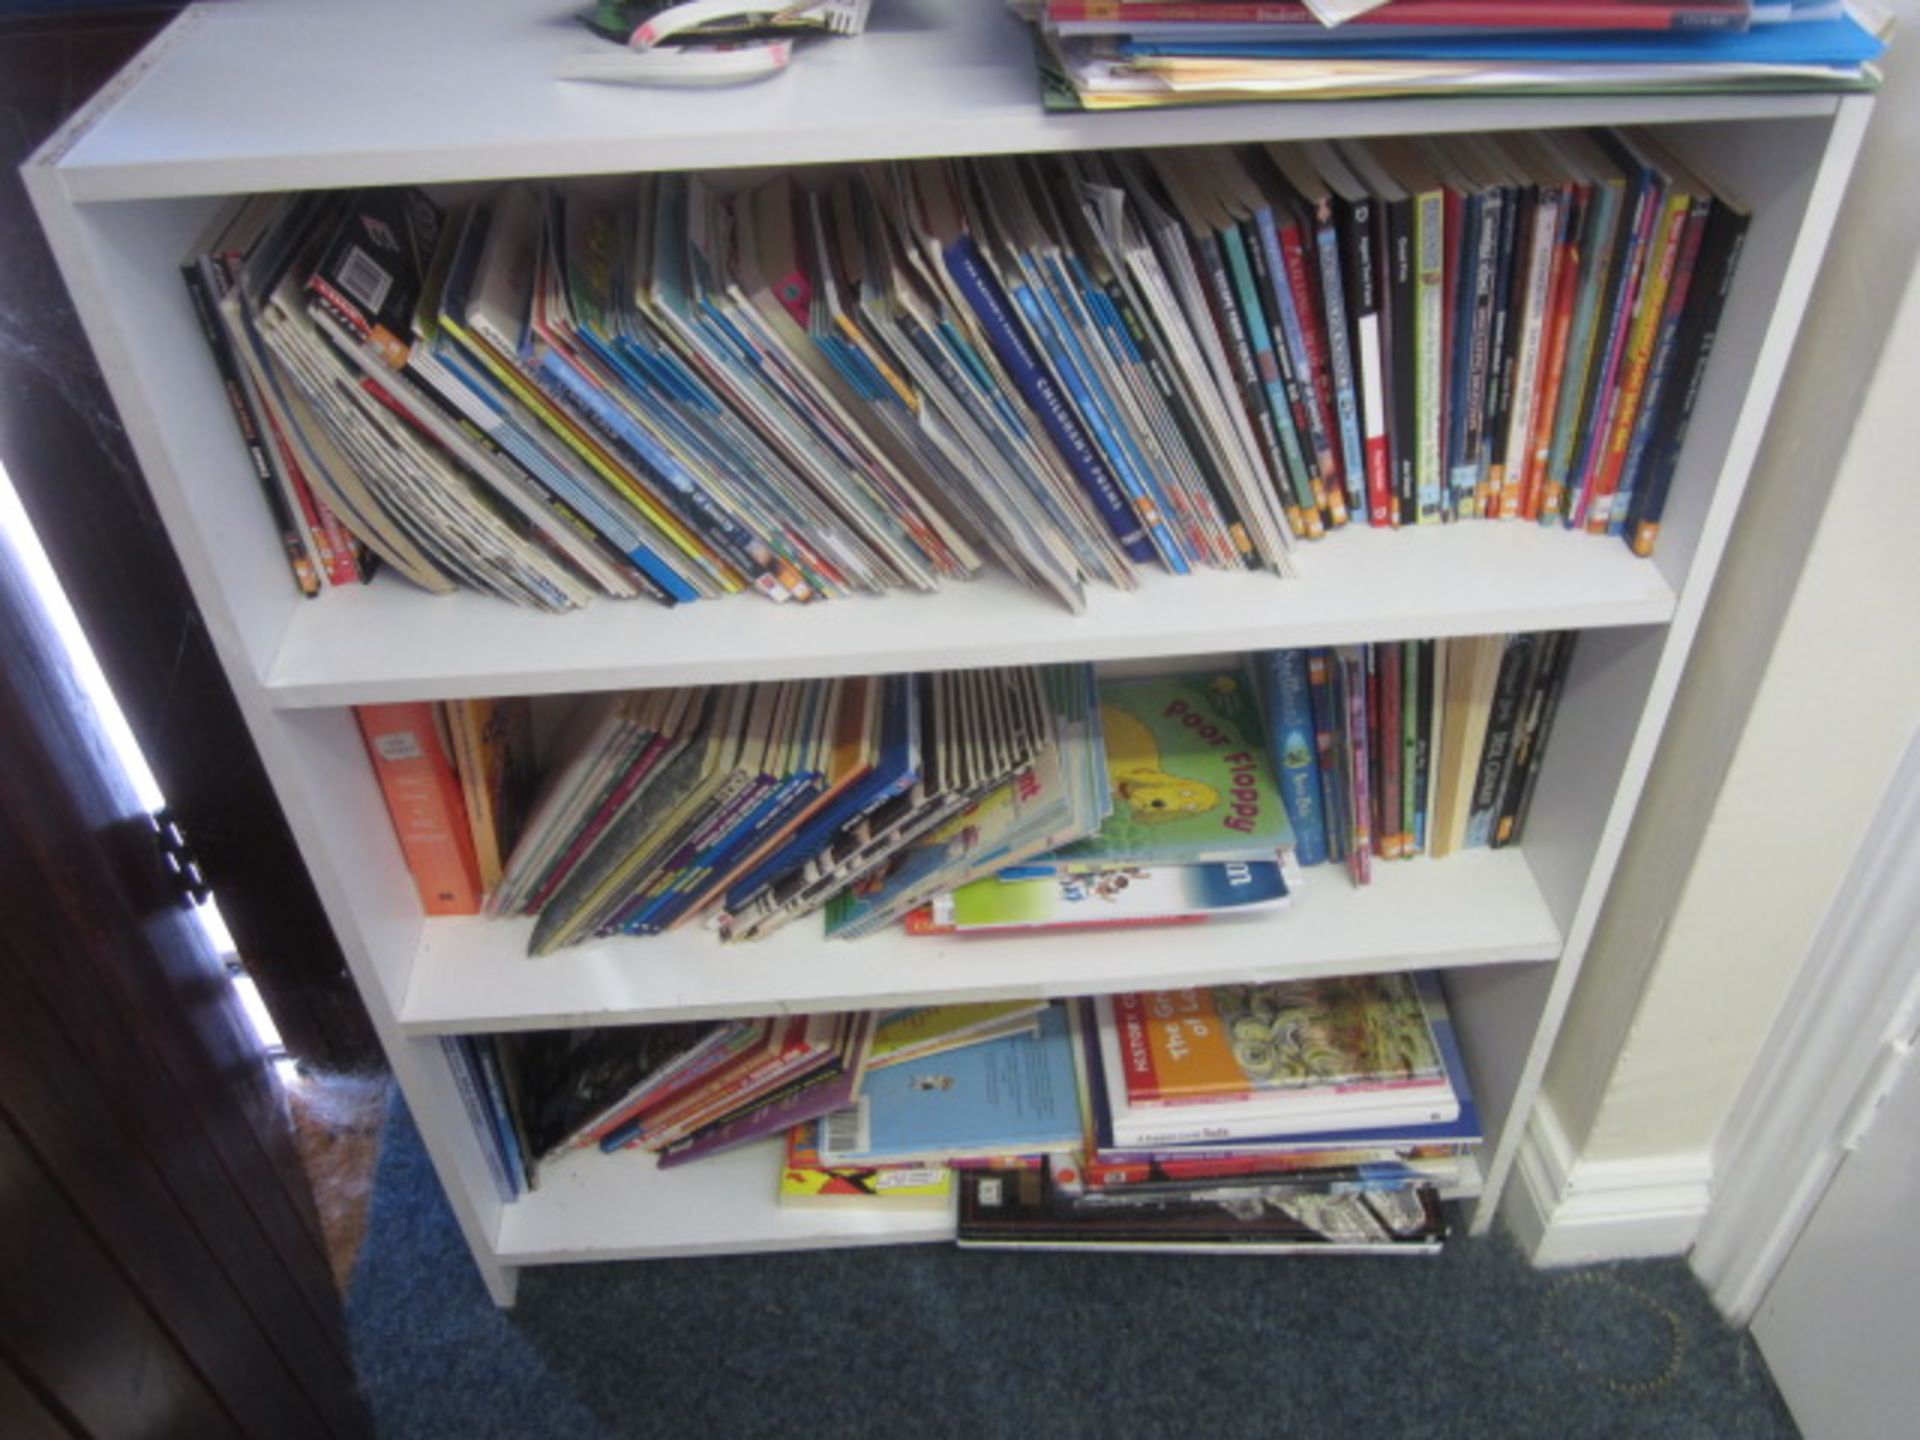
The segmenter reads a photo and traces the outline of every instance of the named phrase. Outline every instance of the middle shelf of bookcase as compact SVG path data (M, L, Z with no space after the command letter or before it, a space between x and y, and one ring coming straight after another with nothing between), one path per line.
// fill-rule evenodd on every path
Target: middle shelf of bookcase
M413 1035L835 1011L998 998L1070 996L1185 985L1543 961L1558 955L1563 937L1521 851L1506 848L1378 867L1373 885L1357 890L1336 867L1310 870L1297 903L1285 910L1237 922L965 938L909 935L897 929L857 941L823 941L819 916L807 917L764 939L726 946L704 929L594 942L539 958L525 953L531 920L429 919L415 953L397 1019Z

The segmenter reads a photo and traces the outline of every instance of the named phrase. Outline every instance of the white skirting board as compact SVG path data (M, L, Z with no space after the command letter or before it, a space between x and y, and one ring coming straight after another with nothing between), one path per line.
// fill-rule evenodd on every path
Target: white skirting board
M1513 1237L1537 1268L1684 1255L1691 1247L1711 1202L1711 1157L1709 1152L1582 1163L1575 1154L1549 1100L1543 1094L1535 1104L1515 1159L1514 1182L1506 1187L1501 1210Z

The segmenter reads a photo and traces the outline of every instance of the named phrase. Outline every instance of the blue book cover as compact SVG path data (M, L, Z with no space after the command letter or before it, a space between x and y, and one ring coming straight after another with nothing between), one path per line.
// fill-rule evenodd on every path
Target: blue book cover
M1269 743L1281 798L1294 833L1296 860L1303 867L1321 864L1328 858L1327 834L1322 802L1322 788L1315 725L1310 696L1305 653L1298 649L1268 651L1259 655L1256 663L1268 730Z
M1150 563L1155 557L1154 549L1137 516L1052 377L1035 355L996 280L987 270L969 236L962 235L944 249L943 260L956 285L975 312L993 348L1125 554L1138 563Z
M883 678L880 754L872 772L799 829L792 838L729 888L725 901L728 911L736 911L757 893L789 874L822 848L849 823L908 789L920 774L920 725L918 693L911 676L896 675Z
M1056 1002L1040 1013L1038 1033L1022 1033L867 1072L854 1106L825 1117L818 1130L823 1163L856 1164L908 1158L969 1158L1049 1152L1070 1148L1082 1140L1078 1093L1067 1012Z
M1170 56L1331 60L1340 59L1381 59L1653 65L1664 64L1775 64L1848 68L1870 61L1884 52L1886 45L1850 15L1833 19L1733 30L1680 30L1657 32L1560 31L1470 34L1376 39L1356 30L1349 41L1120 41L1116 49L1123 58Z

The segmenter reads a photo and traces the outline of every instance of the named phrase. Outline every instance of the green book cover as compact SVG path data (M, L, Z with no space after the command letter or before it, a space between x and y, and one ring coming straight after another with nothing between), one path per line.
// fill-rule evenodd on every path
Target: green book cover
M1101 715L1113 811L1096 835L1058 851L1060 860L1147 864L1271 859L1294 843L1262 737L1261 718L1251 681L1240 670L1142 679L1114 679L1100 683Z

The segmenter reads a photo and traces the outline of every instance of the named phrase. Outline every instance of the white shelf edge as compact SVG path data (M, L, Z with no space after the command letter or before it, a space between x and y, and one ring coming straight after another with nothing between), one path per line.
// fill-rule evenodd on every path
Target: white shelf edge
M777 1137L671 1171L654 1169L650 1157L638 1153L605 1155L589 1150L543 1170L540 1188L504 1207L492 1248L496 1261L511 1265L553 1264L774 1252L833 1247L954 1242L956 1212L780 1206L775 1192L785 1141ZM1468 1202L1480 1196L1482 1185L1478 1156L1463 1155L1461 1180L1440 1191L1445 1202Z
M528 612L480 595L425 596L394 580L323 596L296 607L263 684L276 707L295 708L480 694L532 694L1078 660L1103 660L1544 629L1594 628L1667 622L1677 597L1659 570L1613 538L1565 533L1522 523L1465 522L1393 532L1352 529L1297 550L1301 577L1287 581L1265 573L1150 574L1136 591L1090 588L1088 610L1079 616L996 571L930 594L898 593L778 608L750 595L665 609L647 602L602 600L564 617Z
M273 189L464 181L557 173L592 174L1127 146L1621 123L1674 123L1833 114L1835 93L1499 97L1222 105L1130 112L1048 114L1043 109L1026 26L989 1L895 0L877 9L866 36L808 46L792 70L768 84L717 93L559 83L550 78L562 54L588 42L561 5L543 13L523 0L419 0L400 8L373 0L336 0L327 27L313 27L307 6L259 0L246 6L194 6L139 62L139 80L94 109L40 163L57 163L77 204ZM390 42L370 56L362 37L375 14ZM445 118L438 127L410 123L409 111ZM390 104L357 105L355 94L382 94ZM425 66L397 59L431 52L439 59Z
M415 1036L818 1012L1015 997L1047 998L1177 986L1546 961L1557 956L1562 939L1521 852L1510 849L1378 864L1374 885L1357 891L1336 866L1315 867L1294 906L1276 914L1204 925L1083 931L997 938L909 937L897 929L857 942L823 942L814 916L756 942L728 947L706 932L596 942L537 960L524 954L531 921L441 919L427 922L397 1019L404 1032Z

